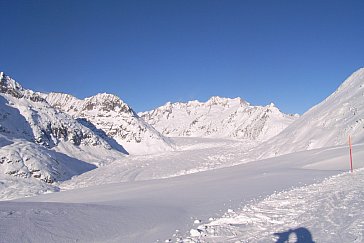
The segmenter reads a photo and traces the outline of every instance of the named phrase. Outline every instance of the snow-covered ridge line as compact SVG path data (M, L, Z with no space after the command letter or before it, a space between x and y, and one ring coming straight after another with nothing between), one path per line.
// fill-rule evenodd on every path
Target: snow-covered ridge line
M133 116L137 116L130 106L129 106L121 99L117 96L113 94L105 93L100 93L93 96L88 97L84 99L79 99L69 94L52 92L45 94L39 94L44 98L51 104L56 108L64 111L74 116L78 116L82 114L82 111L87 110L93 110L95 106L99 106L104 112L113 111L121 114L126 113Z
M21 84L20 84L10 77L5 74L4 72L0 72L0 93L8 94L16 98L23 98L23 97L35 102L43 102L44 100L40 95L33 91L32 90L24 89Z
M245 139L258 142L264 141L276 135L291 123L298 118L298 115L288 115L284 114L272 103L266 106L253 106L241 98L226 98L215 96L210 98L207 102L191 101L184 103L179 102L173 103L169 102L162 106L151 111L138 113L138 115L166 136L183 137L189 136L194 137L211 137L230 138Z
M20 93L24 90L21 85L14 80L12 79L3 72L0 72L0 92L2 93L6 93L10 94L14 96L19 96L23 95Z
M106 154L112 155L116 158L122 157L121 150L116 151L115 146L107 141L106 137L96 133L91 129L85 126L70 116L53 108L39 93L24 88L16 81L2 72L0 72L0 143L1 147L0 154L0 173L16 177L29 178L34 178L48 183L52 183L58 181L68 180L73 176L95 168L101 164L101 158L105 164L109 159L104 158ZM87 163L82 159L86 158Z
M173 144L171 140L165 137L148 124L137 115L132 108L123 101L117 96L112 94L102 93L86 98L82 100L70 95L61 93L53 93L41 94L52 106L70 115L76 119L82 119L88 121L97 129L102 131L116 142L125 148L128 153L133 154L146 154L159 152L173 150Z
M232 98L228 98L217 96L212 96L210 99L205 102L199 101L200 100L195 100L184 102L168 102L165 104L153 110L143 112L139 112L138 115L143 116L144 114L152 112L158 109L162 110L168 108L174 107L177 108L198 107L202 107L202 106L206 107L210 106L215 105L229 106L238 104L243 105L251 105L240 97Z
M364 143L364 68L361 68L348 77L338 88L336 91L320 103L310 109L297 120L289 126L277 136L262 144L256 151L264 151L264 153L260 154L260 158L265 158L289 153L293 152L325 147L347 144L348 136L351 135L354 143Z

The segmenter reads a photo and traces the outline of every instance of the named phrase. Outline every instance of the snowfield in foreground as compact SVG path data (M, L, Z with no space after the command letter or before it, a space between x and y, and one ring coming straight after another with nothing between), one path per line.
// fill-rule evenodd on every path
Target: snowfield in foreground
M222 219L213 221L210 226L216 233L207 230L202 232L207 235L206 241L224 242L231 240L240 240L244 242L254 239L272 242L272 233L277 233L301 226L311 231L314 241L323 242L333 239L337 242L346 242L357 239L359 243L362 236L361 226L364 219L362 214L363 200L361 192L362 184L361 170L351 174L335 177L320 184L326 178L348 171L348 150L345 146L327 148L295 153L273 158L230 167L170 178L116 183L93 186L56 193L47 194L15 201L0 202L0 216L1 242L151 242L184 239L188 242L191 229L196 230L195 221L205 223L211 218ZM364 167L364 144L354 145L354 159L356 168ZM295 188L314 183L319 184L289 191ZM251 227L250 234L244 234L245 227ZM329 239L330 232L339 232ZM233 223L224 225L229 220L236 223L235 228ZM223 216L228 210L230 217ZM274 193L288 191L280 194Z
M195 236L186 238L183 241L190 242L275 242L279 240L283 241L288 239L295 240L300 239L307 243L312 241L323 242L364 242L364 193L362 189L364 188L364 169L359 169L352 173L346 172L325 180L321 183L314 184L287 191L275 193L262 201L246 205L237 211L230 210L222 217L218 219L212 219L210 223L200 225L189 232Z

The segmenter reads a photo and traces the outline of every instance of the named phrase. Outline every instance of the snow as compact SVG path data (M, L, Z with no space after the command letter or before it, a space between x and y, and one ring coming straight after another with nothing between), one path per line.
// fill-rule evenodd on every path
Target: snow
M131 108L114 95L100 94L82 101L68 95L56 94L49 96L26 90L1 73L0 118L0 196L1 200L18 199L0 202L0 242L254 242L266 242L303 239L318 242L363 242L364 222L363 186L364 178L364 146L363 105L364 69L360 69L347 79L336 92L299 118L282 114L273 104L263 107L254 107L241 99L214 97L205 103L196 101L174 104L168 103L161 113L160 121L174 113L205 114L196 124L212 124L219 120L214 118L209 123L207 117L219 114L239 114L229 120L220 120L223 128L209 130L189 129L190 134L179 134L187 137L165 138L134 113ZM125 155L115 148L121 143L117 136L106 137L113 123L121 126L126 120L133 139L142 139L135 149L144 153ZM41 134L48 120L57 127L66 124L76 135L78 130L90 135L77 145L67 137ZM247 110L253 114L255 125L250 126L238 140L231 137L238 125ZM287 117L289 126L276 136L264 142L264 123L268 132L278 132L276 125ZM349 151L346 138L350 133L353 139L354 173L349 173ZM63 107L70 114L66 114L45 103L42 96L59 108ZM148 141L146 133L138 131L148 131L158 136ZM205 131L215 131L215 135L205 136ZM179 118L181 123L190 124L188 119ZM54 182L45 184L46 178L53 178ZM156 141L158 150L151 153ZM166 144L174 149L164 149ZM212 110L206 114L206 107ZM99 141L94 146L91 141ZM260 119L267 116L271 119Z
M265 150L260 157L263 158L304 150L347 144L348 139L348 135L351 135L354 143L360 143L364 142L364 67L354 73L331 95L319 104L310 109L297 120L278 135L265 143L260 145L261 149L256 151Z
M205 137L234 138L254 141L259 142L265 141L279 133L290 124L297 119L297 116L283 114L272 104L265 106L253 106L240 98L231 99L215 96L210 98L207 102L192 101L187 103L168 103L152 111L139 113L140 116L148 123L155 127L158 131L167 136L174 137Z
M30 196L48 191L59 191L58 182L68 180L75 176L109 163L116 159L124 157L123 150L116 148L105 136L96 133L68 115L58 111L52 107L41 97L33 91L25 89L13 79L1 72L0 87L0 173L2 184L0 198L6 200L24 196ZM5 175L10 175L17 178L12 178ZM25 177L29 181L20 179ZM19 186L24 185L24 190Z
M364 193L362 189L364 185L364 169L358 169L353 173L345 172L327 179L322 182L273 194L261 201L245 205L237 212L227 212L224 216L198 228L199 235L195 234L185 239L195 242L272 242L272 239L284 241L291 237L301 238L306 237L305 242L312 242L312 240L319 242L364 242Z
M114 95L104 93L89 97L82 100L67 94L57 93L41 94L50 104L75 118L84 120L100 131L114 140L114 142L122 146L130 154L148 154L174 150L172 141L162 135L138 116L127 104L118 97Z
M347 147L336 147L329 149L320 149L301 152L235 166L176 177L169 178L98 185L25 199L15 202L1 203L1 208L6 208L6 212L13 211L20 215L24 223L14 220L14 224L29 228L27 218L32 218L25 207L34 208L41 212L55 211L50 214L44 213L38 220L42 222L48 222L40 229L33 229L20 235L14 235L5 229L13 227L11 222L3 218L1 228L6 231L5 236L15 242L20 242L27 239L39 242L37 231L42 230L42 239L50 239L56 235L60 241L70 238L85 242L90 239L89 231L93 231L92 236L95 242L107 241L116 242L120 241L120 237L127 242L153 242L157 240L163 241L172 237L178 229L180 233L174 237L189 236L191 229L197 229L192 226L195 218L207 223L210 217L219 218L229 209L239 212L239 207L281 191L287 190L307 184L319 183L325 178L348 170L348 154ZM355 168L364 167L364 144L354 145ZM100 228L96 229L90 226L90 222L95 222L96 218L102 222L106 217L108 223L96 224ZM64 225L80 229L63 236L67 230ZM119 233L115 237L115 228L111 225L117 225ZM315 165L318 169L306 169L310 165ZM104 216L100 214L100 210L109 211ZM73 223L69 223L71 216L77 220ZM126 226L121 228L120 223L121 218ZM332 164L332 168L326 168L328 161ZM352 216L358 220L363 220L357 215ZM34 202L49 202L46 204L38 204ZM292 226L287 224L288 228Z

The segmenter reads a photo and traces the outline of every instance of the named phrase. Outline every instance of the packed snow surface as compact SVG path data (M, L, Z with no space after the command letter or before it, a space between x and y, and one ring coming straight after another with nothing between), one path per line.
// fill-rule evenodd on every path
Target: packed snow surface
M221 218L213 219L209 223L200 225L192 231L191 237L185 237L184 242L287 242L313 242L364 242L364 169L359 169L352 173L346 172L332 177L321 182L287 191L279 192L275 193L261 201L253 202L249 204L245 205L236 212L229 210Z

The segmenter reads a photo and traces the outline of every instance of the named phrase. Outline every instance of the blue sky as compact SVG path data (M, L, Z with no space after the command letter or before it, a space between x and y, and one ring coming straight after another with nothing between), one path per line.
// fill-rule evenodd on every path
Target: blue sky
M25 0L0 0L0 69L21 83L24 87L40 91L55 91L69 93L81 98L104 92L116 94L138 111L150 110L169 101L205 100L214 95L229 97L241 97L255 105L265 105L273 102L285 113L302 113L332 93L348 75L364 65L364 1L281 0L277 1L189 0L142 1L80 0Z

